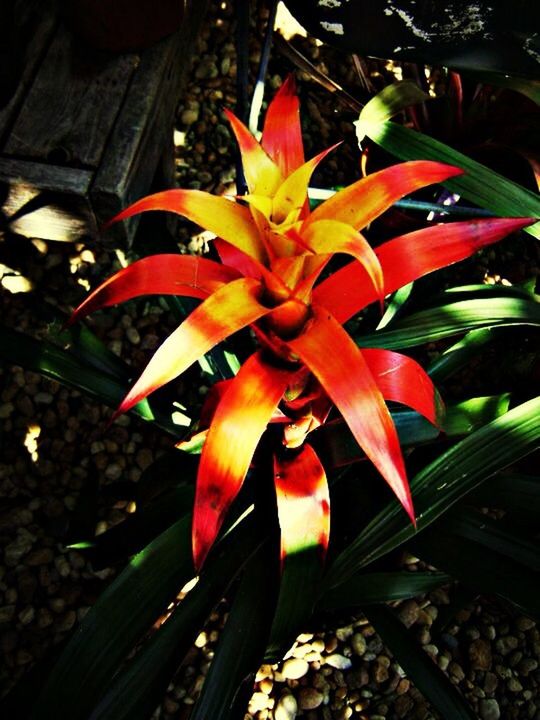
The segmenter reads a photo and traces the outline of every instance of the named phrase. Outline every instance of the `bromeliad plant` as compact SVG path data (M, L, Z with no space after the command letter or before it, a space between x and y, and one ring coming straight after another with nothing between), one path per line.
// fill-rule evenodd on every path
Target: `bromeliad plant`
M276 660L311 618L362 609L414 683L444 717L473 718L462 697L393 616L385 602L414 596L456 579L485 593L496 594L532 616L540 618L539 600L530 590L540 569L537 547L531 540L540 508L540 485L534 476L499 472L533 450L540 440L539 401L531 399L509 410L510 396L471 398L447 407L445 416L433 382L443 383L495 338L506 345L515 325L540 326L538 303L532 292L515 286L452 289L411 315L405 306L400 318L369 334L350 337L341 325L361 310L422 275L459 260L529 222L521 218L492 219L437 225L397 237L372 250L359 231L402 196L430 183L463 180L456 168L437 162L414 161L391 167L354 183L310 213L306 200L309 177L324 154L304 163L296 95L289 79L269 107L260 145L230 113L229 118L241 147L250 193L235 201L194 191L174 190L141 200L117 218L157 208L179 212L216 233L220 263L201 257L159 255L139 260L105 282L73 313L72 326L61 338L70 350L0 326L0 361L21 365L88 393L122 412L131 409L177 437L170 407L140 401L233 332L249 326L258 345L233 379L213 385L193 437L180 447L203 445L200 460L176 450L149 466L135 488L137 512L102 535L75 545L87 549L96 569L126 563L71 637L41 690L22 688L4 714L19 717L24 699L34 705L28 717L133 720L149 718L213 608L225 596L232 605L192 720L243 718L252 675L263 660ZM202 301L156 353L129 393L130 369L75 320L99 308L146 294L186 295ZM425 371L412 359L393 351L467 332ZM438 457L421 458L409 488L396 430L403 446L419 455L423 442L437 442L440 428L445 432ZM409 552L446 572L404 572L391 559L397 550ZM368 464L358 465L363 450L400 500L401 506L380 483L372 484ZM498 523L476 509L488 505L505 511L507 523ZM193 576L195 559L199 582L178 605L178 592ZM333 512L331 543L322 578L321 558L329 541L329 496ZM335 270L332 254L351 254L352 261ZM415 410L387 409L386 400L407 405ZM277 519L281 530L282 563L278 564ZM274 480L277 514L272 511L270 475ZM84 530L73 528L71 537L85 541Z
M216 390L198 472L192 533L194 565L200 570L244 481L261 438L270 422L283 424L282 445L273 452L273 473L281 534L281 558L317 546L324 555L329 541L329 492L324 466L305 437L325 421L335 406L349 427L356 441L386 481L414 524L414 509L396 429L385 400L408 405L437 426L443 404L431 380L419 364L407 356L385 349L360 349L341 325L375 300L382 304L387 294L425 274L456 261L530 223L524 218L488 219L434 226L393 239L374 251L360 232L397 200L418 189L460 175L462 170L439 162L419 161L396 165L362 179L344 189L310 213L307 192L312 172L332 148L304 162L297 98L292 79L288 79L269 106L260 144L231 112L225 111L240 147L249 193L235 201L194 190L170 190L144 198L116 216L117 221L148 210L168 210L183 215L214 233L221 262L193 256L159 255L144 258L115 274L93 292L74 312L71 323L98 309L146 294L188 295L203 301L159 348L114 415L121 414L182 373L222 340L242 329L250 326L259 344L235 377ZM350 264L321 279L335 253L352 256Z

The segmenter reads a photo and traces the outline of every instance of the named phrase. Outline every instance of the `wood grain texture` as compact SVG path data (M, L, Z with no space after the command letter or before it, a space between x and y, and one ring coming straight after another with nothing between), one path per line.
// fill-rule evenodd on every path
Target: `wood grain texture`
M0 161L0 200L3 219L10 231L27 236L50 240L67 241L78 241L84 236L95 236L97 231L95 218L90 206L88 194L92 176L90 171L39 164L34 162L16 161L3 158Z
M1 80L0 105L0 147L3 147L8 133L32 83L56 25L56 4L54 0L15 0L11 6L8 2L0 8L0 19L4 25L3 30L7 35L0 47L0 76Z
M4 148L4 153L15 158L42 160L73 167L98 168L108 138L125 95L127 87L138 62L137 56L133 54L114 56L89 51L65 27L59 26L30 89Z

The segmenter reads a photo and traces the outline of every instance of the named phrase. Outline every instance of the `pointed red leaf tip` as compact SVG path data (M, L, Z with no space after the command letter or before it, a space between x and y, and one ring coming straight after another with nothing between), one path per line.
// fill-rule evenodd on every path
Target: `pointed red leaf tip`
M442 182L452 177L463 174L463 170L447 164L430 161L419 160L405 162L394 165L367 176L340 191L317 207L312 213L308 222L325 219L332 219L344 222L359 230L364 228L402 197L428 185Z
M304 154L300 119L299 104L294 77L291 73L286 79L269 105L266 113L261 142L262 146L277 165L285 178L304 163Z
M257 227L248 208L224 197L212 195L203 191L184 189L172 189L148 196L136 202L115 216L104 227L104 231L114 222L126 219L142 212L153 211L169 211L183 216L225 240L255 260L263 263L267 260Z
M313 305L313 320L302 334L286 343L291 349L313 373L344 418L358 443L392 489L415 525L415 518L410 491L396 429L383 397L362 353L338 322L322 307Z
M161 254L144 258L135 262L109 278L91 293L78 307L73 313L67 324L68 326L97 310L141 296L154 294L186 296L203 299L222 286L238 278L240 274L233 268L222 265L211 260L193 256L173 254Z
M385 295L431 272L471 256L476 251L501 239L509 234L534 223L536 219L526 218L490 218L435 225L387 241L375 250L383 269ZM345 322L367 305L378 298L365 270L359 263L351 263L321 282L313 291L314 301L323 305L341 323Z
M200 569L221 527L226 513L241 487L258 443L278 404L291 378L291 372L266 363L261 353L257 352L244 363L226 390L216 409L202 452L197 481L192 536L193 556L196 569Z
M112 419L130 409L149 394L180 375L203 355L228 336L254 322L272 310L259 303L261 288L259 281L249 278L240 278L222 287L202 302L164 342L155 353L138 380L126 396Z
M388 350L380 349L363 349L362 354L385 400L398 402L412 408L422 415L434 425L440 428L441 423L444 412L444 404L430 377L416 361L405 355Z
M324 469L317 455L310 445L306 444L297 452L274 458L274 479L277 501L278 516L281 532L281 562L288 556L315 547L320 548L321 560L324 559L328 545L330 529L330 500L327 479Z

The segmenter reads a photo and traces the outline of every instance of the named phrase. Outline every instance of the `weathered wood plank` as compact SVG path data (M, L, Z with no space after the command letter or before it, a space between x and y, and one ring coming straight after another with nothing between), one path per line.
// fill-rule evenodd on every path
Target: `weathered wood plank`
M114 56L92 52L86 48L64 27L60 26L57 31L31 87L4 148L5 154L23 159L36 159L74 167L97 168L103 154L106 143L125 95L127 87L138 62L138 57L134 54Z
M140 63L127 95L91 190L91 197L98 221L103 222L135 200L148 192L161 155L170 145L173 130L174 114L184 88L191 65L194 42L207 10L209 0L201 0L191 4L179 31L142 53ZM138 223L138 218L134 218L111 229L111 238L119 239L126 236L131 238ZM117 162L119 157L125 160L121 163Z
M48 46L48 42L54 31L56 23L56 0L16 0L12 4L6 3L1 6L0 15L3 25L2 31L8 34L4 43L0 48L0 61L2 65L0 72L2 79L2 91L0 99L0 147L3 147L8 133L19 109L26 95Z
M97 232L96 221L89 204L89 189L92 177L91 171L0 158L0 173L1 211L10 230L28 237L35 237L49 240L70 241L80 240L84 236L95 236Z

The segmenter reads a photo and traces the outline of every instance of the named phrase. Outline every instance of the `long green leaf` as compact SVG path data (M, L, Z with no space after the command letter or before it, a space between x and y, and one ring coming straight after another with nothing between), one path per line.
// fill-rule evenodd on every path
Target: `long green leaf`
M453 509L439 519L435 526L483 546L489 551L504 556L517 563L535 572L540 572L540 556L538 544L508 530L504 524L475 510L461 507Z
M390 349L407 348L434 341L477 328L519 325L540 325L540 304L535 301L512 297L500 297L459 301L440 307L423 310L395 323L393 329L355 337L357 344L361 347L374 347Z
M312 547L304 551L289 555L284 559L284 563L278 600L270 635L269 643L265 655L265 662L278 662L292 644L295 638L302 630L302 625L312 616L316 589L322 573L322 565L319 547Z
M133 558L125 569L104 592L89 612L63 652L37 702L33 716L37 720L64 718L87 720L89 714L123 659L194 573L191 556L191 517L185 516L162 534L144 550Z
M427 371L430 376L435 383L439 383L445 380L466 366L472 358L476 357L482 350L485 346L501 337L504 337L506 331L505 327L493 328L488 327L470 331L461 339L446 350L441 356L436 359L428 366Z
M398 113L410 106L430 99L430 95L421 90L416 83L410 80L405 80L387 86L368 101L361 111L358 119L355 123L357 139L360 145L369 132L372 125L376 125L388 120Z
M222 597L228 586L239 572L258 546L256 525L252 516L238 526L213 549L197 584L135 657L114 679L99 705L91 715L89 720L147 720L163 695L172 676L194 641L208 615Z
M501 395L473 398L448 406L443 421L442 429L447 436L452 437L466 435L476 430L504 414L508 409L510 396L506 393ZM312 437L313 444L328 466L333 467L341 467L363 458L363 453L344 421L336 420L322 426ZM402 447L414 447L434 440L440 435L440 431L414 410L395 410L391 413Z
M457 193L483 208L487 208L498 215L505 216L540 217L540 196L526 189L448 146L422 133L404 127L390 121L378 123L363 122L363 132L384 149L402 160L413 160L420 159L444 162L461 168L465 171L464 175L446 181L442 184L453 192ZM540 238L540 222L524 229L536 238Z
M427 527L454 504L496 472L536 449L540 441L540 424L538 418L540 411L540 398L536 398L516 407L469 436L444 453L415 476L411 482L411 489L417 516L417 530L420 531ZM336 559L330 569L324 587L330 587L343 583L362 567L414 537L415 529L407 520L397 503L391 501Z
M366 604L381 603L414 597L450 583L452 579L448 574L437 572L416 572L397 571L393 572L373 572L357 573L342 585L331 588L322 594L315 605L316 612L340 611L361 606Z
M410 632L406 629L389 608L381 605L371 605L364 607L364 612L367 618L381 638L391 651L402 668L418 689L441 715L449 720L477 720L475 715L459 692L448 678L417 643L412 637Z
M262 662L275 600L275 587L274 576L269 570L269 546L265 545L250 560L236 594L199 699L191 715L189 720L243 720L248 697L253 692L253 675Z
M540 477L536 476L522 475L510 473L501 473L492 478L489 485L481 485L472 495L471 500L484 506L498 508L528 516L537 520L540 515Z
M0 362L19 365L24 368L36 372L72 388L77 389L111 407L117 407L129 389L129 383L127 379L123 381L90 365L82 359L45 340L37 340L27 335L4 327L0 327ZM158 410L145 399L133 408L133 412L143 419L153 422L166 431L177 436L181 429L176 425L168 414Z
M540 576L519 563L515 562L506 555L491 549L487 552L485 545L473 541L456 533L446 531L437 524L414 540L412 547L414 552L422 559L448 572L456 578L485 594L496 594L511 601L527 614L537 619L540 618L540 596L530 590L538 585Z

